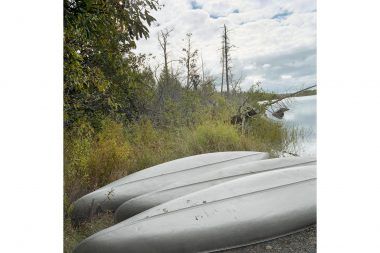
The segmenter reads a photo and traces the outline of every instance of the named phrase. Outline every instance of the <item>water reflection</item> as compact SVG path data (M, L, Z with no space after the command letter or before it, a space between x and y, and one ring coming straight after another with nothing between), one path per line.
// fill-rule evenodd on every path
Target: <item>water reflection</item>
M295 127L302 128L305 132L305 137L299 144L297 148L297 154L304 155L316 155L316 95L312 96L300 97L293 98L289 101L287 101L287 105L290 110L286 112L282 120L285 124L291 127ZM269 116L277 121L274 117Z

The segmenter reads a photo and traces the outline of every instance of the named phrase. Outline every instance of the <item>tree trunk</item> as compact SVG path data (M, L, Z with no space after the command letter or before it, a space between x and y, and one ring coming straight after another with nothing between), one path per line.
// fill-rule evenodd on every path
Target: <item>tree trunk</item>
M228 53L227 36L227 29L225 24L224 27L224 48L225 56L224 54L225 64L226 81L227 90L227 94L229 94L229 87L228 70Z

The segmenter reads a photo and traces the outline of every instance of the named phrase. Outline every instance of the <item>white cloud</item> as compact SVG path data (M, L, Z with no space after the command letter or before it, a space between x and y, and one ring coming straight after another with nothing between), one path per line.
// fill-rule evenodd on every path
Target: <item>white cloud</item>
M253 76L262 78L264 88L281 91L295 88L297 86L315 84L316 21L315 0L268 1L264 0L196 0L197 9L192 9L191 0L161 0L165 6L161 10L154 14L158 23L150 28L151 39L138 41L138 52L151 53L161 60L161 52L157 42L157 32L166 27L171 27L175 29L170 38L170 59L179 59L184 44L182 40L188 32L192 32L194 44L202 53L205 66L209 73L219 78L221 74L220 54L222 25L226 24L230 32L231 43L235 46L231 51L232 63L234 76L243 76L242 88L248 88ZM178 63L173 63L173 67L178 67ZM289 75L293 78L285 78Z
M256 68L255 64L250 64L252 65L247 65L243 67L245 70L249 70L256 69Z
M293 77L290 75L281 75L281 78L285 80L287 79L291 79Z

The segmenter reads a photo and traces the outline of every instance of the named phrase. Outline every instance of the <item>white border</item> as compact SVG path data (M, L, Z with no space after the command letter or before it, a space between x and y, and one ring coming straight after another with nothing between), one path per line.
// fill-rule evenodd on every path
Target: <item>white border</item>
M1 63L0 86L0 93L1 127L0 132L1 158L1 176L0 191L2 195L0 213L2 230L0 252L62 252L63 246L63 113L63 1L43 0L45 1L5 1L1 3L0 14L0 59Z
M380 92L379 36L378 5L376 1L363 0L365 1L318 1L317 14L317 72L318 94L317 103L318 123L318 227L317 244L318 252L379 252L378 244L380 221L380 167L379 163L380 151L380 125L378 120L377 111Z
M4 232L0 252L61 252L63 248L62 217L63 174L62 113L62 46L63 28L62 1L5 1L0 8L0 59L1 63L0 92L1 127L0 131L1 159L1 182L2 204L0 210L2 228ZM318 1L318 25L317 30L318 46L318 187L318 252L378 252L379 219L380 168L379 163L380 149L378 105L380 90L378 5L376 1L363 0L359 1Z

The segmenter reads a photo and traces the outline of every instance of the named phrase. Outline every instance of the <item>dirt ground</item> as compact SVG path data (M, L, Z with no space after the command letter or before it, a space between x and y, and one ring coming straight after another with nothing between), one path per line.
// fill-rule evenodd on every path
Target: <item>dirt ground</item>
M222 253L316 253L316 224L300 232L269 241L239 248L229 250L219 251Z

